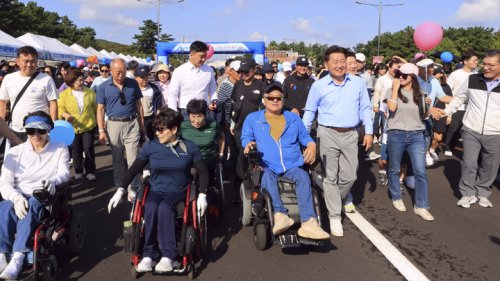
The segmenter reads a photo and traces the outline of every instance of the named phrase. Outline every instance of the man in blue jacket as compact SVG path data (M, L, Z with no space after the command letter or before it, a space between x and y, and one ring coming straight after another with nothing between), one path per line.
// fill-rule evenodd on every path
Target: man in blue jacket
M241 139L245 155L254 147L263 154L264 173L262 177L262 187L269 192L272 202L274 213L274 224L273 231L275 235L282 233L295 223L288 215L281 200L277 184L278 176L283 176L295 182L300 216L302 224L298 232L298 236L314 239L328 239L329 235L319 225L313 207L313 202L311 190L311 184L308 174L300 167L307 163L313 163L316 156L316 144L310 136L299 116L289 111L283 111L284 99L283 89L276 85L271 85L266 89L262 101L266 109L248 114L244 122ZM301 145L306 148L302 154Z

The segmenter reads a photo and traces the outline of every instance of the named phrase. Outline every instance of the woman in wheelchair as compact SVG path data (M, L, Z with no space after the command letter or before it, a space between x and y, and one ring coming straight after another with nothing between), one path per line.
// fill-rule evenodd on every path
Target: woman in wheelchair
M274 225L272 230L275 235L282 233L294 224L294 220L290 218L281 200L277 182L279 176L283 176L295 182L300 217L302 224L298 231L299 236L312 239L327 239L331 236L319 226L314 209L309 175L301 168L305 163L313 164L316 154L316 144L310 136L300 118L292 112L283 110L284 96L281 87L274 85L270 85L266 88L262 101L266 109L249 114L244 122L241 139L245 154L248 154L250 150L255 148L262 153L264 168L261 187L269 192L274 213ZM303 155L301 151L301 145L306 147Z
M145 232L144 237L143 258L136 268L137 272L149 272L154 270L158 273L164 273L172 271L177 265L176 259L177 255L175 231L175 208L178 202L185 199L186 189L191 180L191 167L195 167L199 180L199 194L197 200L198 215L202 217L207 207L206 192L208 181L208 172L203 162L201 153L197 146L191 141L178 139L177 134L183 118L181 114L171 109L166 109L156 115L153 122L153 127L157 138L145 144L137 158L127 172L124 183L126 187L137 174L142 172L143 168L149 163L151 168L151 174L149 178L150 190L146 200L144 210ZM109 210L115 207L122 199L125 192L123 190L115 193L108 206Z
M28 136L27 141L10 149L5 157L0 178L0 191L4 201L0 201L0 279L16 279L22 269L25 256L30 250L31 246L29 242L33 231L39 222L43 206L39 201L32 196L34 190L44 188L52 195L56 192L56 186L68 181L70 176L69 165L69 153L67 147L62 143L51 143L48 133L54 126L50 116L42 111L36 111L24 117L24 128ZM11 261L7 264L7 254L11 254Z

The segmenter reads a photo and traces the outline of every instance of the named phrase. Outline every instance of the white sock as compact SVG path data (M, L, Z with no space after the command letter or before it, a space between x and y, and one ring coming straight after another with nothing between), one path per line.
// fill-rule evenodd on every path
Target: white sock
M18 276L22 269L24 261L25 253L18 252L14 252L13 256L9 263L5 269L0 275L1 280L2 279L11 279L15 280Z

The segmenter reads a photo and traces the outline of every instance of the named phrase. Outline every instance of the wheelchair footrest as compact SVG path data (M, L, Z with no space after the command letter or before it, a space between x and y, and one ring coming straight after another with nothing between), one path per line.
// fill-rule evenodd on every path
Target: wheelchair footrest
M324 244L324 240L317 240L301 237L299 235L298 240L301 242L299 243L305 245L318 246L322 246Z
M281 247L284 248L300 247L300 242L297 235L295 234L283 234L278 236L278 240Z

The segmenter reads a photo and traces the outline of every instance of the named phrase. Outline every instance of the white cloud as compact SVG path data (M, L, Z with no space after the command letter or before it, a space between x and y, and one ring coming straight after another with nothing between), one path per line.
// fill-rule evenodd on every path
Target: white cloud
M316 30L311 27L311 21L307 19L298 18L294 20L292 20L291 24L294 29L300 32L302 32L310 35L314 35L318 33Z
M135 19L128 17L122 15L117 13L110 14L105 11L101 11L100 9L91 8L86 5L81 5L79 12L79 16L81 19L88 20L96 21L100 22L105 23L115 24L124 26L137 27L140 25L140 22Z
M480 22L482 23L494 20L498 20L500 16L500 1L496 0L466 0L459 8L456 13L456 17L461 21L470 22Z
M259 41L264 39L266 37L260 33L261 32L255 31L248 37L252 40Z

